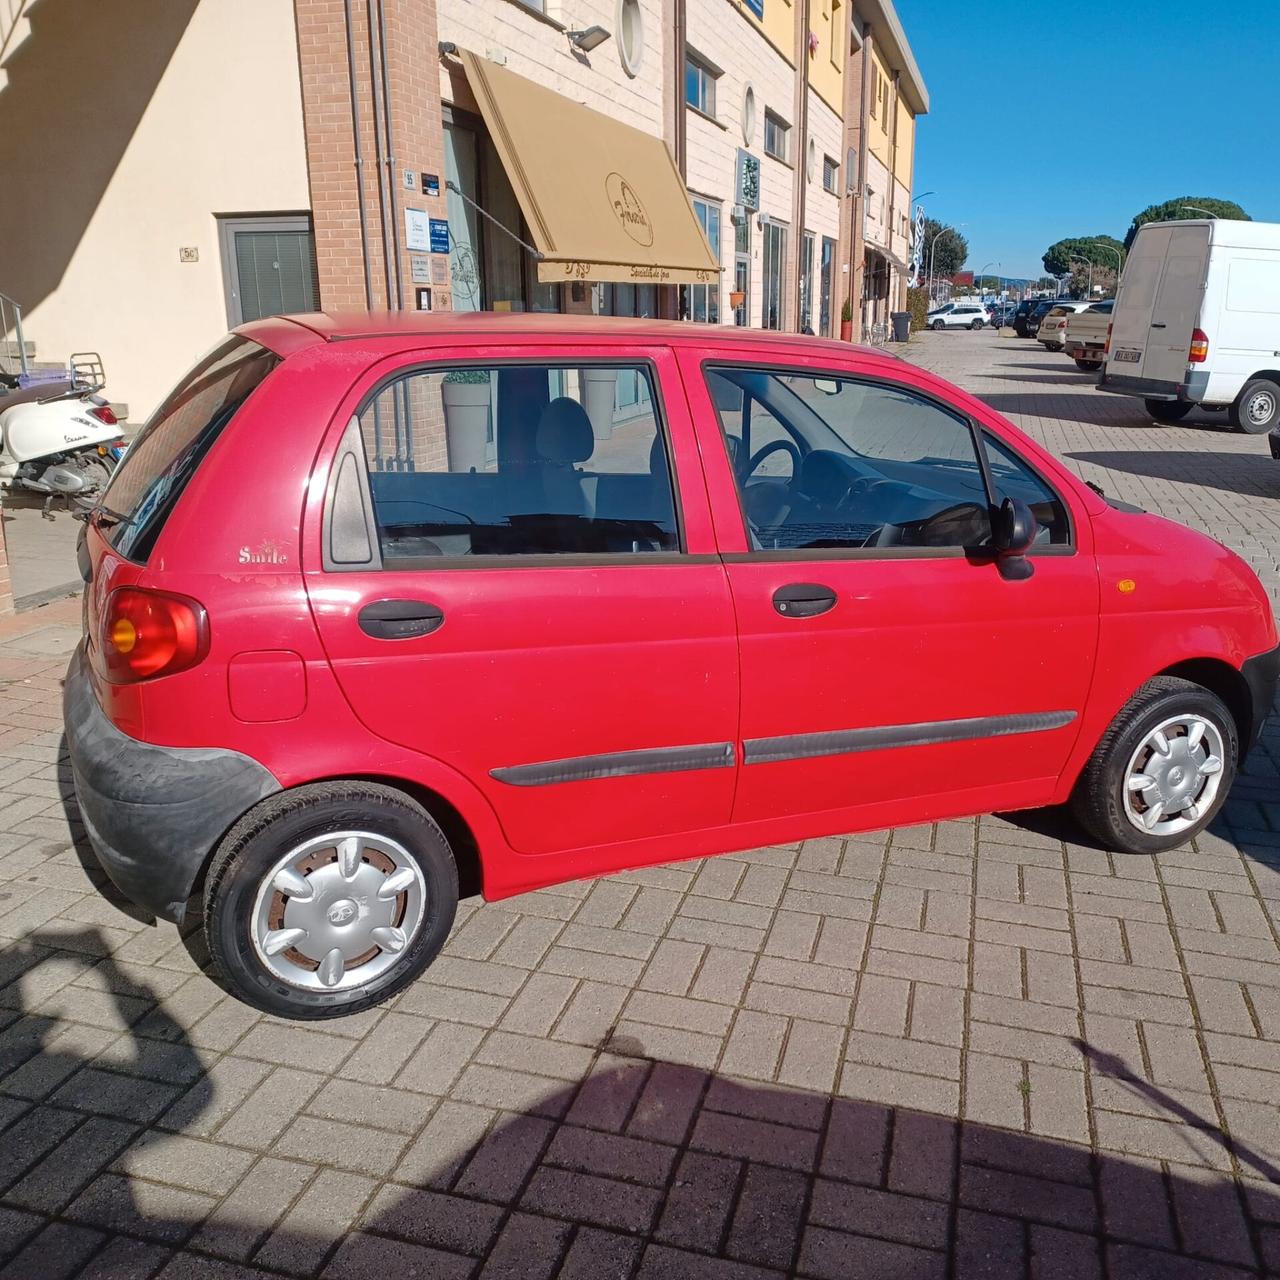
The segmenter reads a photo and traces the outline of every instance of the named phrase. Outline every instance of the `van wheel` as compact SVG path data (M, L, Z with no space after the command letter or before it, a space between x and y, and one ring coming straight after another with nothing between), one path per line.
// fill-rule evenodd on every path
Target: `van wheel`
M1084 372L1091 373L1095 373L1099 371L1100 367L1100 362L1093 360L1077 359L1075 361L1077 368Z
M1157 853L1185 843L1210 824L1225 801L1235 775L1238 752L1238 731L1229 710L1217 696L1199 685L1176 677L1158 677L1142 685L1112 722L1083 770L1072 797L1072 808L1080 824L1108 848L1135 853Z
M1146 399L1144 403L1148 413L1152 418L1161 423L1171 424L1181 421L1191 410L1194 406L1189 402L1183 401L1165 401Z
M1270 431L1280 420L1280 385L1266 379L1254 379L1246 384L1229 410L1230 420L1234 428L1247 434L1260 434Z
M251 810L226 836L215 853L204 890L204 922L209 947L217 972L237 997L258 1008L290 1019L325 1019L358 1012L386 1000L420 975L440 951L452 924L458 900L457 870L450 847L439 827L419 804L392 788L374 783L335 782L305 786L271 797Z

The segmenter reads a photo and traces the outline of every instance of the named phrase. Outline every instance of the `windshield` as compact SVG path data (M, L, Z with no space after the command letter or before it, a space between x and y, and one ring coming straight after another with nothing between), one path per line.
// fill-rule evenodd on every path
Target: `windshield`
M255 342L231 335L206 355L161 404L126 453L105 492L98 508L97 524L109 543L124 556L145 563L165 521L216 439L253 390L279 362L279 358Z

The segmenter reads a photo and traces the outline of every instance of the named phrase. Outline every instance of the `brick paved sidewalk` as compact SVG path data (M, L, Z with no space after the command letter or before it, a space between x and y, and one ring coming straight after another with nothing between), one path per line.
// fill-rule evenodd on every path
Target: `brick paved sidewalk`
M79 630L74 600L0 622L0 1277L301 1276L760 1278L790 1273L814 1277L1218 1278L1280 1272L1280 950L1280 792L1274 730L1254 757L1220 828L1191 848L1150 861L1091 848L1057 814L985 819L831 839L633 873L462 910L443 959L391 1006L333 1024L301 1026L261 1016L228 998L201 972L201 938L134 919L87 864L60 754L58 682ZM1098 394L1067 360L1025 342L967 333L922 336L907 354L977 391L1109 490L1223 536L1275 584L1279 478L1261 441L1191 424L1154 428L1132 402Z

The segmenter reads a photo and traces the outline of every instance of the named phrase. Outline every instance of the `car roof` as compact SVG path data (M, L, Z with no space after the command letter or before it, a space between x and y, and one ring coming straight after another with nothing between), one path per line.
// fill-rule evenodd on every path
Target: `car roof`
M389 339L438 341L442 344L490 337L499 340L521 337L559 341L613 339L637 343L649 341L670 345L741 345L744 349L789 347L811 355L861 356L896 362L900 357L879 348L804 335L732 326L711 326L682 321L545 313L383 311L379 312L321 312L270 317L240 326L236 331L276 351L322 342ZM312 334L311 341L301 340L304 330Z

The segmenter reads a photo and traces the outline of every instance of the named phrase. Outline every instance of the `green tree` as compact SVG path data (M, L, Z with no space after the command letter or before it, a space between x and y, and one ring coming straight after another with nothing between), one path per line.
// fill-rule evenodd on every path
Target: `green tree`
M1218 218L1234 220L1251 220L1250 216L1235 202L1218 198L1198 196L1185 196L1147 207L1135 216L1124 240L1124 246L1126 250L1131 246L1139 228L1147 222L1200 219L1205 216L1204 210Z
M1069 274L1073 269L1072 258L1080 258L1100 266L1110 263L1114 267L1116 263L1116 251L1124 249L1119 239L1103 234L1092 236L1067 238L1054 243L1045 252L1042 259L1045 270L1051 275L1058 276Z
M968 240L954 228L930 218L925 218L924 229L922 271L928 272L931 261L934 277L951 277L962 269L968 255Z

